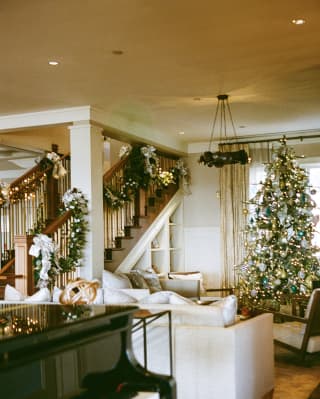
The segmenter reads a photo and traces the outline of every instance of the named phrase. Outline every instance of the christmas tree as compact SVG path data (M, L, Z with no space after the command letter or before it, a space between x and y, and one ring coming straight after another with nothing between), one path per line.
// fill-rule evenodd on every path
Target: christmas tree
M245 212L248 216L248 223L245 230L245 240L246 256L239 268L239 279L240 301L246 306L251 308L258 307L277 307L284 298L288 300L294 295L309 295L312 289L312 280L320 280L320 271L319 262L315 254L320 250L312 244L314 230L312 210L316 206L310 195L309 179L306 171L298 166L293 150L286 145L285 139L283 139L279 148L272 153L272 160L265 168L266 176L265 181L260 183L260 187L255 195L249 202Z

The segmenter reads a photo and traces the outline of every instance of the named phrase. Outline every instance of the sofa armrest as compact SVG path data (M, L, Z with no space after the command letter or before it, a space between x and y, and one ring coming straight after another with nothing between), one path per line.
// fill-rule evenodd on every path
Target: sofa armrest
M163 290L166 290L175 292L185 297L189 297L200 298L200 280L185 280L165 279L160 279L160 283Z

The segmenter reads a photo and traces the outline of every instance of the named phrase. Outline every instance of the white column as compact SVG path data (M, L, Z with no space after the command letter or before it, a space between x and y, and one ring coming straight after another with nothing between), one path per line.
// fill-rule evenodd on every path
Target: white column
M87 242L84 254L84 259L83 266L79 268L80 276L89 280L96 278L101 279L104 266L104 237L103 214L103 185L102 181L103 175L103 143L102 128L91 124L88 122L84 122L69 127L70 133L71 163L71 187L79 188L88 200L89 216L88 214L89 226L89 231L87 237Z

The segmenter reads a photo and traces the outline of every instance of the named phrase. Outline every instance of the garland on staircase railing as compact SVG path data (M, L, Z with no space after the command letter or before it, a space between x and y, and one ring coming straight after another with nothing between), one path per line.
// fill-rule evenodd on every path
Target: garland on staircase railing
M124 168L123 180L120 184L120 188L115 188L110 185L104 185L104 196L107 206L114 209L118 209L124 206L125 203L132 200L136 191L141 188L146 190L152 183L160 189L166 188L170 184L179 184L181 178L183 181L183 186L186 193L189 191L189 171L181 159L177 159L175 166L167 170L161 170L160 165L159 156L157 155L156 148L150 145L145 146L122 146L119 154L120 158L127 157L127 161Z
M82 258L86 240L86 234L88 230L88 223L87 219L88 209L88 202L80 190L74 188L69 190L64 194L63 199L64 208L62 212L71 212L72 218L70 229L70 235L67 256L63 257L59 256L57 244L53 242L52 238L45 234L37 234L33 240L33 244L30 249L29 254L35 257L34 262L35 282L39 288L45 287L53 285L58 274L73 271L78 267L82 265Z
M35 167L31 169L33 173L27 172L31 176L24 175L17 179L16 183L10 184L4 182L0 182L0 206L4 206L11 202L21 199L25 199L25 197L32 194L41 183L41 180L46 173L51 174L53 178L58 179L62 178L67 174L67 170L63 166L61 157L56 152L49 152L41 159Z

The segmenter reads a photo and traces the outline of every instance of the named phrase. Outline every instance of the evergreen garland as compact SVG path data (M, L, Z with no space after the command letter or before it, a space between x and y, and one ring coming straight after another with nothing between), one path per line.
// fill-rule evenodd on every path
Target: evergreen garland
M174 167L170 168L169 171L162 171L159 166L159 159L154 146L143 146L135 145L129 151L128 147L121 148L121 155L129 157L128 158L124 168L123 180L118 190L109 185L104 186L104 199L108 207L115 209L123 207L125 203L132 200L134 195L138 189L147 189L151 184L155 184L160 190L172 183L179 184L180 176L185 180L187 185L189 182L189 170L184 166L183 161L179 159Z

